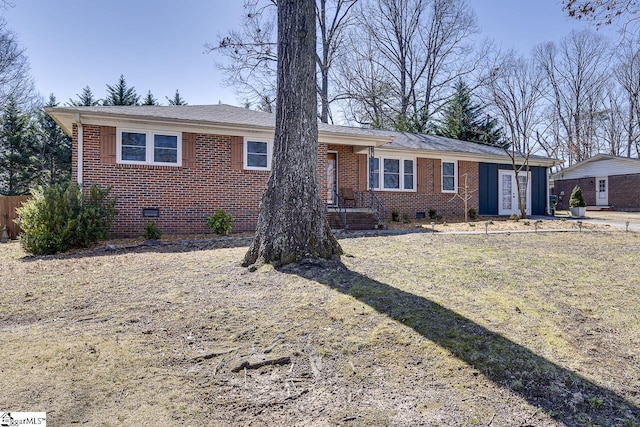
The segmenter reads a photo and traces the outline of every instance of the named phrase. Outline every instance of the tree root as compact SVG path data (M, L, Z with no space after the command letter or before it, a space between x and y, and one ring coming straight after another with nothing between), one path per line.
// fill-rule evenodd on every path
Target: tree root
M268 359L252 363L246 360L237 366L230 370L235 373L239 372L244 369L257 369L269 365L285 365L291 363L290 357L286 356L273 359Z

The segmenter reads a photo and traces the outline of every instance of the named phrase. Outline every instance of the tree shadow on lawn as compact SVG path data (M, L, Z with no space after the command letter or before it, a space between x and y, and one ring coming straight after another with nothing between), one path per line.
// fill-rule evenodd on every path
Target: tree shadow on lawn
M340 262L322 262L310 261L297 265L284 266L280 271L314 280L340 292L353 297L392 319L413 329L427 339L442 347L483 374L493 382L514 392L558 421L568 426L591 425L591 424L637 426L640 421L640 410L636 405L606 388L598 385L569 370L549 361L526 348L429 299L409 293L349 270Z

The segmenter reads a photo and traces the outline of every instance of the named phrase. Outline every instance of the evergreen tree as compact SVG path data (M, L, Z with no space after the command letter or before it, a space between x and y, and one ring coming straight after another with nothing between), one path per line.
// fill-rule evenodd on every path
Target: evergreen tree
M71 138L65 134L58 124L45 112L41 111L38 117L39 133L41 156L41 181L48 186L69 181L71 173ZM58 106L55 96L52 93L44 107L54 107Z
M159 105L159 104L157 100L152 94L150 90L149 90L147 94L143 100L141 105Z
M33 185L37 182L38 160L34 146L34 139L30 123L30 117L20 111L16 99L10 96L2 111L0 135L0 194L11 196L28 194Z
M69 100L68 105L71 106L94 106L99 105L99 100L95 99L93 94L89 86L85 86L83 89L81 94L77 94L77 100Z
M173 98L166 97L169 103L169 105L188 105L186 101L180 95L178 90L176 90L176 92Z
M439 135L459 140L480 143L490 145L503 146L501 128L498 128L496 120L484 113L483 106L473 100L471 89L460 79L454 86L455 91L452 97L448 102L443 113L443 118L435 129L435 133Z
M125 79L123 75L121 75L117 83L113 86L107 84L107 96L104 101L103 105L110 105L114 106L123 105L139 105L139 96L136 92L134 87L128 87Z

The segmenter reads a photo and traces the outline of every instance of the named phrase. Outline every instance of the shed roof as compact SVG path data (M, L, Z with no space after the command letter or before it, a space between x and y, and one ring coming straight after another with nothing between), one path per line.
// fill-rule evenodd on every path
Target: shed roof
M604 154L598 154L590 158L554 173L550 178L554 180L571 179L590 177L632 174L640 174L640 159L629 158Z

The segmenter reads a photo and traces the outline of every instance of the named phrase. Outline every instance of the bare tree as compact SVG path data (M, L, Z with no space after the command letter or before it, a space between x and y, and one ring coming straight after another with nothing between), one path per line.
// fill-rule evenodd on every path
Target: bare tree
M319 44L317 61L319 70L320 80L318 91L321 108L320 109L320 120L324 123L328 123L330 114L330 105L336 98L330 98L330 74L335 60L345 46L344 43L345 31L352 21L351 9L357 4L358 0L318 0L316 3L316 12L319 31ZM335 95L337 99L342 95Z
M490 105L496 110L499 122L502 126L504 138L519 152L525 152L531 147L535 145L535 131L539 129L542 118L541 110L545 87L545 76L533 61L522 56L518 56L513 52L506 54L499 65L491 70L488 76L484 79L486 83L485 87L486 97Z
M473 194L479 191L476 189L471 189L470 185L468 181L468 173L463 174L464 178L464 183L460 189L461 191L455 194L449 201L450 202L454 201L455 199L459 199L463 201L464 207L464 219L467 223L469 219L469 202L474 198Z
M636 154L640 156L638 145L640 142L640 36L634 40L627 40L618 50L617 59L617 63L614 71L615 79L625 92L627 99L627 118L623 121L625 130L627 135L626 152L626 157L631 157L633 148L636 147Z
M220 40L217 46L207 45L207 50L219 52L230 60L226 63L218 63L218 67L224 71L229 85L236 87L240 95L246 97L249 103L257 105L260 109L272 112L275 103L277 47L275 41L276 24L275 15L275 0L245 0L244 7L246 11L241 30L231 32ZM342 52L345 29L351 24L351 10L358 0L318 0L315 5L318 31L317 61L320 80L317 88L320 104L320 121L328 123L330 115L330 106L335 99L340 98L340 94L332 94L332 83L331 72L335 59Z
M601 151L614 156L621 156L625 154L627 150L627 130L625 124L626 119L625 116L624 94L612 81L605 92L604 107L605 107L600 116L600 121L602 145L599 147Z
M472 71L478 63L469 60L471 51L470 36L477 31L474 14L464 0L371 0L361 2L358 14L359 22L352 30L351 39L359 46L358 50L345 58L341 76L344 87L365 86L374 98L368 98L352 90L348 90L350 110L359 112L360 116L375 117L376 126L423 132L430 117L446 103L453 82ZM380 94L384 94L385 100L381 101ZM380 117L381 112L388 116Z
M276 122L272 170L262 200L255 238L242 263L246 266L267 263L279 265L296 262L308 257L329 259L343 251L332 233L323 210L319 187L318 168L318 151L316 85L316 41L314 0L278 0L278 87L276 107Z
M475 53L470 41L472 36L479 31L476 21L475 14L466 2L461 0L434 0L430 6L429 21L422 36L422 48L426 53L425 67L423 75L419 80L419 89L413 101L416 120L419 116L430 118L441 110L450 95L450 89L456 81L477 70L490 47L490 43L484 43L485 49Z
M595 22L596 26L608 25L621 18L626 17L627 19L626 23L637 21L640 17L640 1L636 0L563 0L563 9L567 12L569 16L579 19L589 19Z
M338 67L340 89L344 94L344 101L345 119L363 126L380 129L393 127L393 109L392 105L394 101L393 85L385 68L376 59L379 55L378 50L372 39L368 38L362 39L358 33L353 32L349 35L348 44L357 45L359 49L353 49L349 52L340 56Z
M584 160L597 152L596 146L595 117L602 108L603 91L609 77L608 67L611 57L611 51L605 38L589 30L578 32L573 31L559 43L558 47L553 41L537 46L535 50L535 58L544 72L548 87L548 99L553 106L554 121L557 120L562 133L561 137L566 141L569 165Z
M418 77L424 61L419 60L421 54L418 48L423 14L427 4L427 0L381 0L373 2L370 1L365 13L361 14L361 26L366 29L366 36L371 37L379 51L380 65L385 68L393 82L393 88L397 103L396 110L397 115L406 117L411 101L411 94L415 91Z
M27 109L31 109L32 105L38 101L33 82L30 76L30 72L28 60L24 49L20 46L14 33L7 28L5 20L0 17L0 106L4 106L9 99L13 99L18 105L23 106Z
M511 160L513 169L516 175L517 188L517 201L521 218L526 218L526 189L529 184L529 159L532 153L538 149L539 135L543 120L542 107L546 85L545 75L533 60L517 55L513 52L509 52L503 57L498 65L490 71L489 75L484 78L486 96L491 106L496 110L499 122L503 127L503 135L509 144L505 149Z
M228 61L221 61L216 64L226 77L226 84L234 87L239 95L246 99L249 104L255 104L265 111L272 112L275 101L276 87L276 75L277 49L275 41L276 35L276 20L274 2L264 0L245 0L244 5L245 12L240 30L232 31L220 39L217 45L209 44L205 45L209 52L216 52L226 57Z

